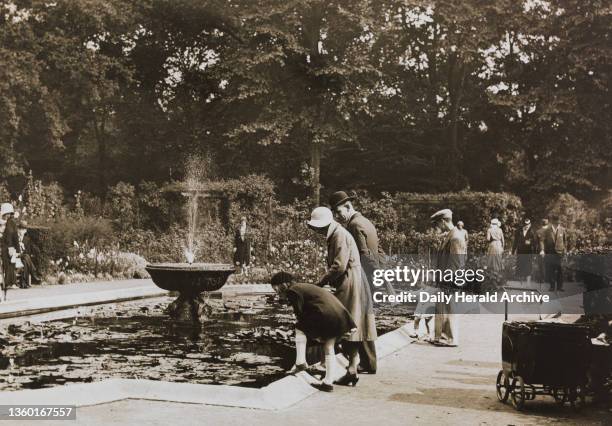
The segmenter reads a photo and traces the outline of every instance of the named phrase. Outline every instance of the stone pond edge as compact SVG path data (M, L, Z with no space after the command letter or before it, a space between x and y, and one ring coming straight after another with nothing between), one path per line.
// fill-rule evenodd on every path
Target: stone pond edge
M304 372L292 376L287 376L259 389L225 385L212 385L170 382L141 379L111 379L90 383L68 385L50 388L4 392L0 393L4 405L70 405L79 407L103 404L128 399L151 400L178 403L186 403L266 410L281 410L296 404L314 394L320 392L309 385L316 380ZM412 326L407 324L395 330L379 337L376 342L377 356L381 359L403 348L413 341L409 336ZM346 366L348 361L341 355L337 355L338 364ZM344 373L338 368L338 377Z

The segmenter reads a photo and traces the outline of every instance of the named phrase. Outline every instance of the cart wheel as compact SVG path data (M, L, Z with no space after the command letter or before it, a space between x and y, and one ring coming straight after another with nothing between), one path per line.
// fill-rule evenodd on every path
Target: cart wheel
M529 391L526 391L526 400L534 400L536 395L536 390L534 386L532 385L525 385L529 387Z
M554 388L553 391L553 396L556 402L561 406L563 406L568 400L568 393L569 393L566 389L562 388Z
M579 409L583 408L586 404L586 385L577 385L570 393L569 399L571 406L575 409Z
M505 374L503 370L500 370L497 376L496 384L496 388L498 400L505 403L508 399L510 391L509 380Z
M511 391L512 403L516 410L522 410L526 399L525 387L523 378L520 376L515 376L512 381Z

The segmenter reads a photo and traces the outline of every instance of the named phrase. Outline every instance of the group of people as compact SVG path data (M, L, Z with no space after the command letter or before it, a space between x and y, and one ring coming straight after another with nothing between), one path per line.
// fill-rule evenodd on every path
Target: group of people
M534 229L529 218L524 218L522 223L516 228L510 253L516 256L516 278L521 281L525 280L529 286L536 264L538 271L538 281L550 283L549 291L563 291L563 279L562 258L567 249L567 231L560 223L559 215L551 215L550 222L548 218L542 219L542 225L538 230ZM484 264L489 271L500 276L504 273L504 254L506 247L505 237L499 219L493 218L486 232L487 247ZM457 221L456 232L457 245L453 248L453 252L465 258L467 254L468 240L468 233L462 221Z
M563 284L563 276L562 259L567 250L568 245L566 229L560 223L559 215L552 215L550 224L548 218L542 219L541 227L537 230L533 230L529 219L525 219L523 225L516 228L512 252L517 255L517 262L516 269L519 279L526 279L529 284L533 273L534 262L538 264L539 276L537 281L549 283L549 291L564 291ZM533 261L538 256L538 262Z
M0 280L2 291L0 295L0 302L7 301L7 289L17 287L26 288L30 287L32 280L38 280L35 267L31 258L32 247L30 239L27 234L28 224L24 221L17 222L17 217L15 209L11 203L2 203L0 206L0 261L2 274L0 276Z
M377 366L375 343L377 336L371 286L375 269L384 268L385 256L380 246L375 226L353 207L354 196L339 190L329 198L329 207L317 207L311 213L308 228L325 238L327 243L326 272L315 285L295 283L292 274L281 272L272 277L272 286L280 296L291 304L297 319L295 340L296 358L292 372L309 370L306 360L306 347L308 341L322 344L325 356L325 372L321 382L312 386L329 393L335 385L356 385L361 372L375 374ZM545 218L542 228L536 231L532 230L530 219L524 219L523 224L517 228L513 240L512 253L517 255L517 274L530 280L535 256L540 253L545 275L552 289L563 290L561 259L566 247L566 233L557 216L553 216L551 225ZM435 267L441 270L458 270L464 268L467 256L468 234L462 221L453 224L453 212L449 209L443 209L431 215L431 224L443 236L440 245L436 248ZM429 342L438 346L457 346L459 342L458 324L450 304L440 302L426 315L428 320L435 318L434 338ZM505 241L500 221L494 218L486 234L488 243L486 264L494 271L502 272ZM350 363L344 375L334 382L335 349L339 343ZM453 282L437 282L436 288L443 291L453 291ZM236 246L244 233L239 229L236 233ZM395 292L390 284L386 283L386 292ZM415 321L416 327L421 316L417 315ZM326 290L325 286L331 287L333 292Z
M272 288L292 305L297 319L295 343L296 347L296 360L292 371L307 371L306 346L308 341L322 343L325 355L325 372L321 383L312 385L321 390L329 392L333 390L333 385L356 385L361 372L375 374L377 369L377 360L375 343L377 335L371 285L374 271L385 266L385 255L380 246L376 229L372 222L355 209L353 202L354 196L339 190L329 198L329 207L317 207L312 212L307 227L326 238L327 243L326 272L315 285L294 283L293 276L282 271L272 278ZM459 269L464 266L467 249L467 233L461 228L453 226L451 210L444 209L431 216L432 224L443 236L443 242L437 249L436 266L441 269ZM435 336L431 343L441 346L456 346L458 342L457 322L446 303L435 304ZM334 382L335 348L339 341L343 352L349 359L349 365L344 375ZM386 291L391 294L395 292L389 283L385 283ZM333 289L333 294L322 288L327 285ZM436 283L442 288L453 283Z
M313 384L317 389L328 392L332 391L334 384L348 386L357 384L360 373L376 374L377 360L375 343L377 335L370 283L373 271L381 267L383 253L378 243L378 235L372 222L355 210L352 201L355 197L341 190L331 195L329 202L330 207L317 207L311 213L308 227L314 232L324 237L327 243L326 272L315 285L294 283L292 275L284 272L276 274L272 279L272 288L291 304L297 319L295 340L296 350L296 360L292 371L302 371L308 369L306 361L306 346L308 341L322 343L325 356L325 372L321 383ZM340 341L343 353L349 358L349 365L344 375L334 382L335 358L335 347ZM333 289L333 294L322 288L327 285Z

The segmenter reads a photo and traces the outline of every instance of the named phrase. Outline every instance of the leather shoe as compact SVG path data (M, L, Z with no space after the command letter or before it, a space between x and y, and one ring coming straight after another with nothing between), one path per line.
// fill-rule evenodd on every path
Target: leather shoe
M333 390L333 385L331 385L321 382L323 383L311 383L311 386L314 387L314 388L324 392L332 392Z

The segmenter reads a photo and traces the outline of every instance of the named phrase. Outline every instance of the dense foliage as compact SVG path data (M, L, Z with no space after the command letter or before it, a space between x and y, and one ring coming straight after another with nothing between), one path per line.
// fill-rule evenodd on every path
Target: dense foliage
M194 243L202 260L227 261L231 258L233 229L242 215L249 216L257 267L290 269L304 279L312 279L322 264L322 244L304 225L310 207L337 189L356 189L360 194L358 206L378 226L383 248L391 255L428 254L436 238L427 228L430 214L440 208L451 208L471 233L470 251L482 252L487 223L496 216L508 236L525 215L536 221L550 213L560 213L569 229L574 250L591 250L609 245L612 114L610 106L612 8L604 0L346 0L334 1L312 0L15 0L0 3L0 201L12 200L31 224L41 249L40 267L56 274L141 275L143 261L181 260L185 246L185 200L179 188L197 170L197 183L216 196L199 201L199 231Z
M442 192L465 189L516 193L535 215L559 192L592 202L606 195L610 180L610 80L612 15L609 2L598 0L461 1L443 0L361 0L357 1L285 0L103 0L15 0L0 4L0 177L14 195L23 189L28 171L45 182L58 181L67 191L105 196L110 187L122 181L134 186L182 179L186 156L203 151L213 156L217 176L232 178L252 173L268 175L276 184L281 201L346 187L375 191Z
M159 184L148 182L137 187L121 182L109 188L106 202L102 208L99 197L79 191L67 197L57 183L45 184L30 177L22 197L15 203L21 218L27 220L35 249L34 258L38 269L47 276L47 280L63 282L118 277L143 277L146 262L183 262L187 240L187 198L181 194L184 184L175 182ZM280 203L271 179L256 175L250 175L240 179L208 180L200 182L199 189L215 195L198 201L198 221L193 238L197 261L231 263L234 233L242 216L247 218L253 249L252 260L256 273L249 278L234 276L233 280L266 280L276 270L292 271L300 280L315 281L325 267L325 240L306 227L310 206L308 200ZM504 193L483 193L471 192L431 194L387 193L378 198L362 191L355 202L356 208L373 221L377 228L381 244L391 261L430 266L441 237L430 228L429 216L443 206L453 209L456 218L464 221L469 232L468 254L475 266L487 247L485 232L491 217L501 219L509 253L514 229L524 215L523 207L517 197ZM546 208L551 212L560 214L569 231L571 252L606 252L611 248L604 230L605 220L583 202L563 193Z

